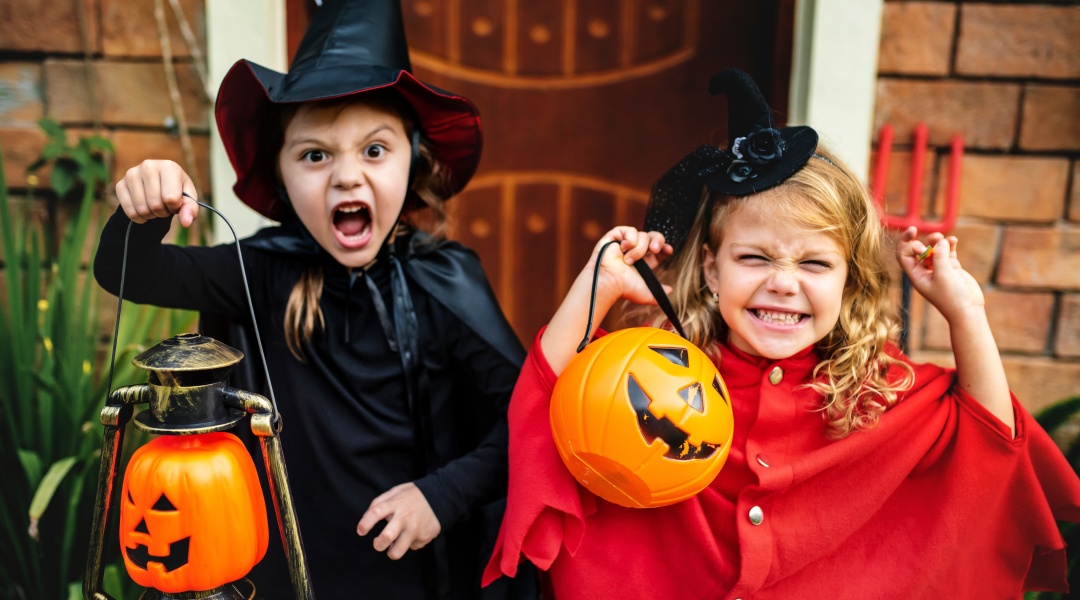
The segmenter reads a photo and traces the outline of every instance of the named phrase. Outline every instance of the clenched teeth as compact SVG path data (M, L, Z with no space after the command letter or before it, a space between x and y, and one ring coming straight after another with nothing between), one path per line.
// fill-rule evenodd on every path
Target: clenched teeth
M793 325L798 323L802 319L803 315L799 313L793 313L769 311L755 310L757 317L765 322L789 325Z

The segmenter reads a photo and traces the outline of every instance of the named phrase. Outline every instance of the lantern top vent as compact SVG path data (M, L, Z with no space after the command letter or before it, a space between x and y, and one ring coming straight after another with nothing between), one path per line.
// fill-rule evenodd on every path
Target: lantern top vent
M137 367L151 371L209 371L232 367L245 356L242 352L212 338L193 333L185 333L165 340L134 357L131 362Z

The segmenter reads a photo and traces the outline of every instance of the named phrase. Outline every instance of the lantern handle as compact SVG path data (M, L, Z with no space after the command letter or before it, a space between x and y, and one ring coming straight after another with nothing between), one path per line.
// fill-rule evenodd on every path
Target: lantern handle
M649 266L643 259L639 259L634 266L670 322L683 339L687 338L680 321L667 295L655 274ZM592 330L600 267L603 255L607 248L618 240L611 240L603 245L598 253L594 270L589 309L589 314L584 337L577 349L579 353L586 347L590 340L590 334Z
M272 410L271 421L276 424L280 418L272 384L254 308L238 235L228 219L219 211L211 206L196 200L198 205L210 211L220 217L229 228L234 237L243 284L255 337L266 381L268 394ZM114 369L121 311L123 304L123 294L126 276L126 266L128 254L128 245L132 222L129 222L125 234L120 283L109 367L109 373L106 404L111 402ZM188 192L182 192L183 196L195 200Z

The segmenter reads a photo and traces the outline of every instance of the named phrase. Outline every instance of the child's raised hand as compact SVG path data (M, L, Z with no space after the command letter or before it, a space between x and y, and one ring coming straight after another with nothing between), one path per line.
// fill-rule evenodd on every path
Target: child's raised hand
M662 260L672 253L672 246L666 243L662 234L658 232L644 232L628 226L618 226L606 233L594 248L587 270L591 274L596 265L597 254L610 242L618 242L604 249L597 284L597 297L607 297L613 301L619 298L624 298L639 304L655 304L655 299L632 264L643 258L652 269Z
M917 240L918 230L914 227L910 227L902 233L897 249L897 259L915 288L949 321L962 317L970 309L984 310L985 300L980 286L971 275L962 268L958 260L956 251L958 240L955 236L946 237L938 232L928 235L928 245ZM929 255L918 259L930 246L933 250Z
M199 209L195 187L191 179L176 162L165 160L145 160L137 166L129 169L123 179L117 182L115 189L119 203L130 220L140 224L155 218L168 218L175 214L179 214L180 222L184 227L189 227L198 215Z
M394 487L375 498L357 525L357 533L362 536L367 535L379 521L387 520L386 525L373 541L374 548L378 551L386 551L388 557L394 560L402 558L408 550L419 550L432 541L441 531L441 525L420 489L411 481Z

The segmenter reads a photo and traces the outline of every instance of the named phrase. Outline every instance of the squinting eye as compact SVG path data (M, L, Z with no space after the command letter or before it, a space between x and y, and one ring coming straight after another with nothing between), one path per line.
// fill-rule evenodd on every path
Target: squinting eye
M301 158L310 162L319 162L323 161L326 157L324 152L320 150L310 150L305 152L301 156Z
M377 144L373 144L365 149L365 155L369 158L380 158L384 153L386 149L382 146Z
M768 260L764 257L759 255L739 255L738 260L746 262L759 262Z

